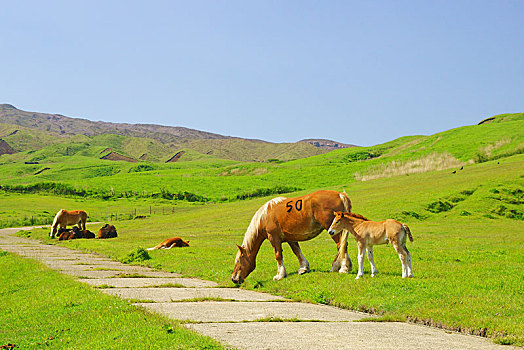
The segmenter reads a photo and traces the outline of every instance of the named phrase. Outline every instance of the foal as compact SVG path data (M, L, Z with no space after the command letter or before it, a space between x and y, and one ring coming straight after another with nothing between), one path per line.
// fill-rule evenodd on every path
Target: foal
M411 255L406 246L406 235L412 243L414 241L408 226L392 219L388 219L384 221L378 222L371 221L358 214L343 212L335 212L335 217L328 231L330 236L344 229L349 230L354 236L358 244L358 271L356 279L363 277L363 268L364 252L366 249L368 259L371 265L371 276L374 277L377 271L374 261L373 250L373 245L387 244L390 241L397 252L402 263L402 278L413 277L411 265Z

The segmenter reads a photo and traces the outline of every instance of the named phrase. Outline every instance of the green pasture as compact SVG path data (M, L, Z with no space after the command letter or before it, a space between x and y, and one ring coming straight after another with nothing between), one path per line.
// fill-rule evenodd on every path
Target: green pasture
M312 273L297 276L298 262L288 246L283 247L288 278L277 282L271 280L276 273L276 264L270 244L264 243L257 259L257 268L247 279L242 288L264 291L307 302L321 303L370 312L383 319L408 320L490 337L498 343L524 345L524 249L523 205L524 199L524 154L467 166L453 174L450 169L362 182L346 181L329 188L340 190L344 187L352 200L354 211L375 220L395 218L409 224L414 237L414 243L408 245L413 257L414 279L401 279L401 262L391 246L375 247L375 261L380 274L371 279L369 264L365 263L365 277L356 281L356 245L350 240L349 251L354 267L350 274L329 273L331 263L336 253L336 247L325 231L313 240L301 244L304 253L310 262ZM141 220L115 221L119 238L106 240L79 240L60 242L48 238L46 229L34 229L29 235L45 242L99 253L122 260L139 248L151 247L168 237L179 236L191 242L189 248L162 250L150 252L152 258L141 263L156 268L215 281L225 286L235 287L230 281L236 250L235 243L239 244L254 212L270 197L251 200L183 206L172 215L154 216ZM10 195L21 206L30 201L40 208L44 208L46 196L35 196L29 201L25 195ZM84 205L98 205L104 201L85 199ZM299 195L314 190L310 188L290 195ZM110 204L125 205L126 199Z
M57 182L97 195L118 197L140 196L145 197L164 191L176 192L185 191L204 197L211 201L222 201L234 199L238 196L251 191L278 186L291 186L305 190L328 187L332 188L354 183L356 173L365 174L381 166L386 168L394 162L407 163L435 154L442 158L454 161L454 171L462 165L468 166L524 153L524 113L496 117L492 123L461 127L429 136L407 136L377 146L342 149L324 154L286 162L240 162L212 157L196 157L197 151L188 151L191 160L174 163L145 162L131 163L117 161L99 160L97 154L107 145L135 148L133 142L148 145L148 139L130 140L122 136L110 135L100 135L86 141L83 135L77 143L57 143L37 151L29 151L0 156L0 185L24 185L45 182ZM428 170L443 169L446 165L430 164ZM24 164L35 159L40 164ZM501 118L507 121L496 122Z
M17 349L42 349L46 348L59 349L223 349L216 341L186 329L169 319L146 311L118 298L102 294L68 276L52 270L30 259L24 259L12 254L0 251L0 325L0 346L15 344Z
M115 198L107 200L69 196L58 197L29 194L20 195L0 192L0 228L40 225L50 225L59 209L73 210L78 209L85 210L89 216L88 221L106 222L114 220L133 219L140 220L136 216L149 218L166 215L172 215L189 207L202 205L202 203L189 203L182 201L170 201L160 198L156 199L148 198Z
M337 248L325 231L316 239L300 244L313 269L309 274L297 277L298 262L287 245L284 252L288 278L275 283L276 264L270 244L264 243L257 259L257 267L241 288L260 290L307 302L321 303L370 312L383 320L407 320L490 337L502 344L524 345L524 209L524 113L497 116L481 125L467 126L428 136L406 136L377 146L342 149L316 156L284 162L262 148L257 152L273 159L265 162L238 162L205 155L208 144L185 144L188 159L175 163L163 163L164 146L147 139L108 135L71 137L62 135L56 142L51 134L25 130L5 138L19 150L39 144L43 146L0 157L0 223L0 227L49 224L59 208L88 210L90 221L110 222L117 227L119 238L104 240L79 240L60 242L48 238L48 228L23 233L47 243L96 252L121 260L128 260L140 248L152 247L168 237L179 236L191 242L189 248L149 252L152 258L141 263L152 267L216 281L224 286L235 287L230 280L236 249L255 211L284 188L297 191L286 196L300 195L319 189L347 190L353 204L353 211L376 220L394 218L410 225L415 242L408 245L413 257L414 279L402 280L400 262L391 245L375 248L375 259L379 273L374 279L369 276L369 263L365 263L365 277L355 282L356 246L351 240L349 250L355 269L349 274L328 273ZM158 156L151 161L132 163L99 160L108 147L136 157L144 149ZM399 172L387 175L385 170L407 168L421 159L428 163L423 173ZM375 180L357 181L356 174L379 174ZM176 193L188 193L186 200L168 200ZM268 193L275 195L247 200L238 199ZM41 337L42 331L28 332L28 337ZM11 133L11 126L0 126L0 132ZM453 166L437 164L441 160L450 161ZM93 231L99 230L99 223L88 226ZM230 141L232 147L242 147L242 143ZM146 218L130 220L135 214ZM194 196L201 202L189 202Z

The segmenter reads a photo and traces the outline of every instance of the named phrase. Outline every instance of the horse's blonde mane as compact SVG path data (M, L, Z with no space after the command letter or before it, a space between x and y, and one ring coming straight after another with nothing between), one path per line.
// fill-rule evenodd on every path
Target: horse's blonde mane
M269 208L274 205L280 203L286 199L286 197L276 197L267 202L261 207L257 211L254 215L245 233L244 239L242 245L245 248L249 251L252 249L252 246L257 236L260 226L261 222L267 214Z
M63 209L62 209L60 210L59 210L55 216L54 221L53 219L53 223L51 227L53 228L57 226L58 221Z

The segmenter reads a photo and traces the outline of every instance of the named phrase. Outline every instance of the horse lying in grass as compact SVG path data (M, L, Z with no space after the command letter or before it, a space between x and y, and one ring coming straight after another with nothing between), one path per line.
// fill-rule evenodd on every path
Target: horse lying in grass
M162 242L156 246L151 248L147 248L147 250L164 249L170 249L174 247L188 247L189 245L189 241L184 241L179 237L173 237L168 239L167 239Z
M413 277L411 262L411 255L406 246L406 236L408 236L410 241L413 242L413 238L408 226L392 219L379 222L370 221L361 215L341 211L334 213L335 217L328 231L331 236L342 230L348 230L353 234L358 245L358 271L356 279L363 277L363 269L364 251L367 251L367 256L371 266L371 276L374 277L377 271L374 261L373 250L373 246L391 242L393 246L398 254L402 264L402 278Z
M65 229L69 225L76 225L81 226L82 230L86 230L86 226L87 216L86 212L81 210L68 211L62 208L56 215L51 226L50 237L54 238L56 233L58 229L58 226Z
M100 227L98 234L96 238L99 239L115 238L118 236L117 233L115 226L107 224L105 224L101 229Z
M351 211L351 203L347 194L334 191L318 191L307 195L295 198L277 197L264 204L254 215L246 231L242 245L237 246L239 250L236 257L234 270L231 279L236 284L241 284L245 279L256 267L256 257L263 241L268 239L273 247L278 270L273 279L278 280L287 277L282 254L282 243L287 242L298 259L300 266L298 271L299 275L310 271L309 263L301 252L298 242L309 240L319 235L324 229L328 229L334 217L334 211ZM332 235L332 239L337 243L338 253L332 265L331 271L346 273L352 268L351 261L347 253L347 237L341 245L341 234ZM343 234L347 236L347 232Z
M80 239L82 238L87 239L95 238L95 234L92 232L88 230L81 230L77 227L75 226L70 230L69 230L61 228L58 230L57 236L59 237L59 241L63 240Z

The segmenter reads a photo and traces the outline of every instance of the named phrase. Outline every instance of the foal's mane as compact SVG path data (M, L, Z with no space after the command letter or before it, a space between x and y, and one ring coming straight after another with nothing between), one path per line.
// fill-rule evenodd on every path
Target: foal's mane
M365 217L360 214L354 213L344 213L344 215L349 214L348 216L352 217L366 221L370 221L371 220Z

